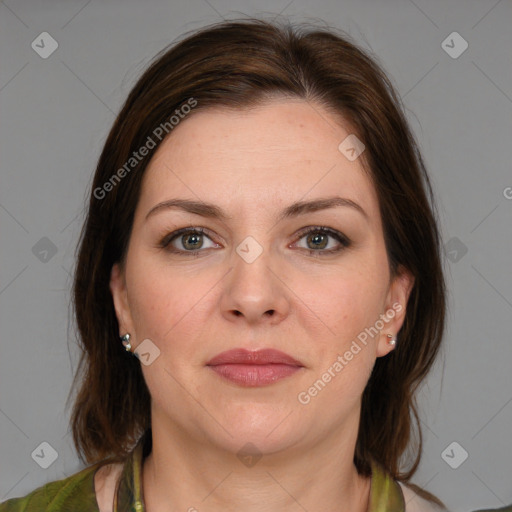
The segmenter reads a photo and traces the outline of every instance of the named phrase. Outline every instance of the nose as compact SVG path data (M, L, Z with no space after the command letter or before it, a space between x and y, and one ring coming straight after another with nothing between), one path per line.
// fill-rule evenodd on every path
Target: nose
M269 250L264 250L255 260L250 263L234 252L232 268L224 281L221 303L222 313L230 321L244 322L253 325L259 323L277 324L287 316L290 308L289 302L290 292L276 263L271 261Z

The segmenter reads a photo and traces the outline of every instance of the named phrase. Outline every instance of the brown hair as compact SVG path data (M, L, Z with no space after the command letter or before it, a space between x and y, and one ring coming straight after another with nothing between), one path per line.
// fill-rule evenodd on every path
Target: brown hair
M87 215L80 237L73 287L73 305L83 353L72 386L82 377L71 418L74 443L81 459L91 463L102 460L121 461L150 425L150 397L138 359L123 349L109 285L112 264L124 261L144 171L161 141L157 139L153 149L119 180L111 179L147 141L149 136L192 97L197 104L193 112L214 107L239 109L254 106L278 95L315 102L337 116L365 145L362 161L377 191L392 278L403 267L409 270L415 279L395 351L378 359L363 394L360 424L354 459L359 474L370 476L370 458L376 460L396 479L406 483L416 471L421 458L422 438L415 393L433 364L440 348L445 322L445 283L442 271L440 237L433 193L422 157L405 118L401 101L379 64L338 29L285 24L257 19L245 19L216 23L191 34L159 53L133 87L107 138L94 175ZM413 444L413 466L401 474L400 457ZM440 504L434 496L414 486L420 494ZM413 443L415 421L419 438Z

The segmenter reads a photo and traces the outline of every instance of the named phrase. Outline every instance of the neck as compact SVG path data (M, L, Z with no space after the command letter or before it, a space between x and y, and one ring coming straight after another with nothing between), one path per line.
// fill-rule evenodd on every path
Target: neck
M152 421L152 451L143 462L142 481L145 506L148 512L187 511L191 512L241 510L245 512L295 510L336 510L340 512L367 512L370 490L370 478L360 477L354 465L355 435L348 435L344 432L329 433L308 446L302 444L272 453L266 453L259 459L247 459L242 463L236 452L220 448L212 443L205 443L204 438L191 437L190 433L167 423L164 428L157 428L162 422ZM350 431L357 433L357 428L350 424Z

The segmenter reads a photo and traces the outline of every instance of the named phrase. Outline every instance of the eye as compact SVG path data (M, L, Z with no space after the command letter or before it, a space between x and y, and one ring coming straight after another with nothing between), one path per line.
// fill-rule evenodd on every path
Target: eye
M184 253L193 255L197 255L200 251L200 249L204 249L204 237L205 237L211 240L205 233L204 228L193 228L189 227L180 229L164 237L159 243L159 247L164 248L170 252L175 253ZM218 244L213 243L213 246L207 248L218 247ZM177 248L175 244L179 246Z
M203 249L215 248L219 247L207 234L204 228L186 227L173 232L167 235L159 242L158 247L165 249L171 253L198 256L200 252L204 252ZM337 253L350 246L351 242L346 236L334 229L322 226L312 226L302 229L299 233L299 241L305 238L307 246L301 248L306 250L312 256L319 256ZM213 245L209 247L204 247L204 239L205 237L211 241ZM334 239L338 242L329 248L329 238Z
M307 246L302 248L306 249L311 256L321 256L327 254L331 254L339 252L351 245L351 241L343 234L331 228L320 226L314 226L303 229L299 234L299 240L305 238ZM326 249L329 245L329 238L334 238L339 243L333 247Z

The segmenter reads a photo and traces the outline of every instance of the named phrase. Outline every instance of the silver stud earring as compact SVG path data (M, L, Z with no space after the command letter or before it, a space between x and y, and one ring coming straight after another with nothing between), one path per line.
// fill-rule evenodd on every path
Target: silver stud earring
M127 332L124 336L120 337L120 339L126 350L127 351L131 352L131 345L129 339L130 341L130 334L128 333Z
M388 344L394 347L396 345L396 341L391 334L387 334L388 340Z

